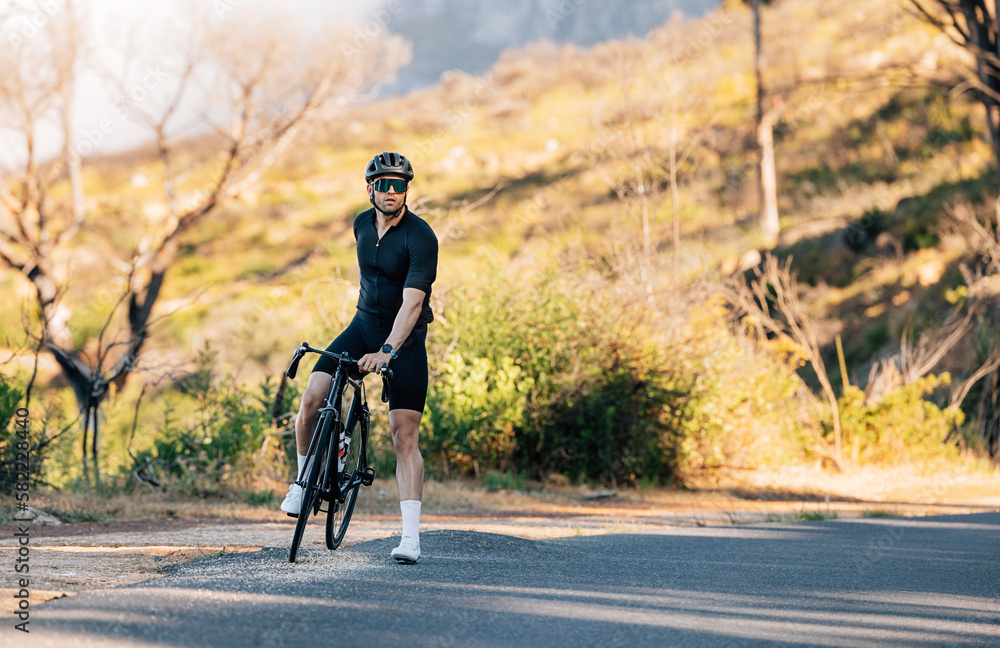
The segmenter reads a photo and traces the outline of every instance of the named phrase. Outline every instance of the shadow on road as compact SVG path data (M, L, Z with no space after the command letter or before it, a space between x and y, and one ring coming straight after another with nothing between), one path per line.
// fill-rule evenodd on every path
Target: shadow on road
M289 565L284 547L196 561L157 581L60 600L33 608L31 642L16 638L18 646L307 646L345 643L378 646L716 646L720 645L955 646L1000 644L1000 513L931 518L860 520L738 527L679 528L669 534L622 534L534 541L477 532L441 531L422 534L423 559L415 566L396 566L387 556L396 538L363 543L341 552L310 551L301 564Z

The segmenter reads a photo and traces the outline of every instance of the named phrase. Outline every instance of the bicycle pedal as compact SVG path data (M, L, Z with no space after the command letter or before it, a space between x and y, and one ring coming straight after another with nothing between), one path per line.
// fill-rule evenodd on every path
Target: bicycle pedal
M363 471L359 473L359 477L361 484L367 486L371 486L374 479L375 473L374 469L370 467L366 467Z

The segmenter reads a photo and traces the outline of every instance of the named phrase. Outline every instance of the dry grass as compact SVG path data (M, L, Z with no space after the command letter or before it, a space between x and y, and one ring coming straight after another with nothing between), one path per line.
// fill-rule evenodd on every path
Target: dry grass
M424 510L426 514L473 519L529 515L609 516L617 510L626 525L629 518L657 515L701 516L715 519L719 514L795 514L808 504L837 510L841 516L854 517L873 510L891 510L898 515L919 515L949 511L962 512L1000 508L1000 471L987 463L970 460L960 463L937 462L888 467L850 467L839 473L818 468L815 464L797 465L730 475L692 490L660 488L632 488L607 491L584 485L528 482L523 490L488 490L469 480L428 481L424 491ZM240 494L205 498L151 493L105 496L60 492L37 494L32 503L67 522L98 522L114 520L223 520L272 521L281 516L277 508L285 491L275 488L271 497ZM362 488L356 511L363 515L398 517L398 495L393 479L377 479L371 488Z

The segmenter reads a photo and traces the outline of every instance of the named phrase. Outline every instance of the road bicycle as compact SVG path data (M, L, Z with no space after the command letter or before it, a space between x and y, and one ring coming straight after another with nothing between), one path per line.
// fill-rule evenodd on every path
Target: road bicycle
M296 482L303 490L302 504L296 523L289 554L289 562L295 562L309 516L317 516L322 512L326 513L325 543L329 550L335 550L341 543L349 526L360 486L371 486L374 478L374 469L367 465L370 412L368 408L364 380L356 359L351 358L347 353L337 354L314 348L304 342L294 349L292 361L285 374L290 380L295 378L299 362L306 353L314 353L326 356L336 361L336 369L331 382L328 394L319 410L319 418L306 456L315 458L306 474L298 475ZM383 380L382 401L387 403L392 372L387 364L383 364L379 372ZM343 401L348 388L352 393L350 404L344 415Z

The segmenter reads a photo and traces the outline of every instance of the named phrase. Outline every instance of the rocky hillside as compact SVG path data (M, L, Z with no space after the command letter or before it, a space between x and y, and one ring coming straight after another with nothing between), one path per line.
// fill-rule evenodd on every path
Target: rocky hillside
M315 129L269 171L261 185L186 237L180 261L168 276L159 312L165 315L147 352L151 364L187 362L207 342L222 346L220 358L249 375L278 372L296 341L323 339L351 314L356 294L350 220L367 205L360 170L373 151L400 149L413 159L418 174L409 203L433 224L442 242L442 265L435 298L442 300L490 262L521 269L555 264L648 302L669 323L682 299L759 261L753 122L755 93L749 12L735 0L700 18L672 18L641 39L601 42L588 49L548 43L508 51L481 76L452 71L431 87L343 112ZM966 95L949 93L967 75L969 62L953 44L893 0L861 3L786 0L763 12L768 89L783 109L775 131L782 235L776 254L791 259L837 386L841 387L834 342L842 338L848 381L864 386L873 366L942 323L968 298L967 274L983 266L951 214L964 203L984 220L997 193L981 110ZM135 246L137 213L154 219L163 200L140 180L160 173L154 157L138 152L105 161L87 171L102 179L101 214L74 262L79 278L66 297L84 303L92 286L113 274L104 259ZM539 2L505 4L504 15L453 12L444 0L399 14L429 48L458 31L499 51L511 45L510 34L545 35ZM981 320L939 365L959 378L974 371L996 340L988 320ZM73 324L82 344L92 343L107 315L94 308L75 311ZM559 28L583 43L593 16L591 4L580 4ZM617 3L621 29L639 30L638 7L668 12L667 3ZM19 337L19 302L8 301L2 319L9 340ZM23 280L7 272L1 280L4 294L23 294ZM454 13L454 25L436 17Z

